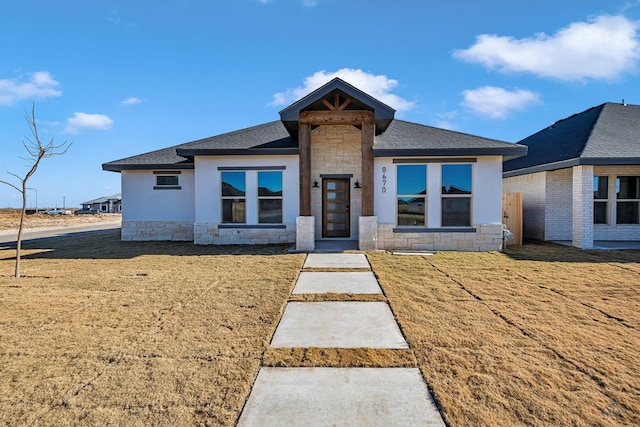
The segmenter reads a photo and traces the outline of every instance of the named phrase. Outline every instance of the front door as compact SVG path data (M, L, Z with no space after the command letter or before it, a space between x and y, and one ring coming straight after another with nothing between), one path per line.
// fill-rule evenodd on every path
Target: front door
M350 180L341 178L323 178L323 216L322 221L323 237L350 237L350 221L349 206L350 194L349 190L350 186Z

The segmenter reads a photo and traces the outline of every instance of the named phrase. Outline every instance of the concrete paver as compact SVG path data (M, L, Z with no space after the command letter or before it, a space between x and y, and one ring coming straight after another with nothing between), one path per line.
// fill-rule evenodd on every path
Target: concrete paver
M373 272L302 272L299 277L292 294L311 294L334 293L367 294L381 294L382 292Z
M308 254L307 258L305 261L303 268L371 268L364 254Z
M442 419L417 368L261 368L251 394L239 420L239 426L337 426L444 426Z
M286 305L285 311L272 339L271 346L276 347L308 347L331 348L377 348L404 349L408 347L388 305L383 302L291 302Z

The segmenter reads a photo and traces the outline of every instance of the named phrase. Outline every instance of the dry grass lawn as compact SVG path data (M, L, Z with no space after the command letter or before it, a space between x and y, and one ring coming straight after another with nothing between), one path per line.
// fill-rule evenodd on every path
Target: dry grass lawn
M603 426L640 425L640 252L590 252L552 245L532 244L503 253L440 253L433 256L395 256L388 253L367 254L385 295L290 295L305 255L287 253L284 246L246 247L203 247L185 243L122 243L116 231L25 244L24 279L12 279L14 250L0 249L0 425L234 425L261 366L419 366L449 426L509 425L548 425ZM411 348L407 350L361 349L267 348L287 301L363 300L388 301Z
M0 248L0 425L234 425L257 374L261 361L304 260L304 255L286 253L286 247L202 247L187 243L120 243L117 231L25 244L22 279L12 279L14 250Z
M433 256L394 256L388 253L367 255L446 421L453 426L505 425L604 426L640 425L640 252L590 252L552 245L532 244L503 253L440 253Z

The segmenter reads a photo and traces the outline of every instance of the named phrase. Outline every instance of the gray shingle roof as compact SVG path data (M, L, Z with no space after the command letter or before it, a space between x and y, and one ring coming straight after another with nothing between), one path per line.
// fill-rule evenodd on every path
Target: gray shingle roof
M506 142L438 128L400 120L394 120L385 132L375 138L374 149L374 155L379 156L435 155L465 155L469 156L480 155L488 155L521 156L526 154L526 147Z
M202 155L298 154L298 143L292 139L281 121L272 122L187 143L103 164L103 170L115 171L141 169L193 169L193 156ZM432 127L394 119L384 133L376 136L373 149L375 156L456 156L503 155L509 158L526 154L526 147L510 143Z
M523 174L574 166L579 164L588 165L608 164L612 165L631 164L640 164L640 106L611 103L605 103L559 121L548 127L518 142L529 147L527 157L511 160L504 163L504 177Z

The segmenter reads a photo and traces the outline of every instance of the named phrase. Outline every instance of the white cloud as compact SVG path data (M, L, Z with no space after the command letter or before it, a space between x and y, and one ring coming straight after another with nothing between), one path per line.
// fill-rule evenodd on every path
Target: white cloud
M0 105L12 105L19 101L37 98L41 98L53 97L62 95L62 91L58 90L59 82L54 79L48 71L41 71L39 72L31 73L26 81L22 81L18 78L8 79L0 79Z
M138 104L142 102L142 100L136 97L129 97L127 98L121 102L121 104L126 105L133 105Z
M114 122L113 120L106 115L100 114L90 114L79 112L75 112L73 117L67 118L67 126L64 131L66 133L77 133L83 130L91 129L100 130L107 130L111 128Z
M623 16L611 16L601 15L588 22L576 22L562 29L552 36L541 33L531 38L517 39L512 37L483 34L478 36L474 45L467 49L454 51L454 56L469 62L477 62L489 68L505 72L528 72L544 77L549 77L563 80L600 79L611 79L634 69L640 57L640 41L638 35L640 23L629 20Z
M450 122L445 120L440 120L435 123L435 127L448 130L455 130L456 128L456 126Z
M407 111L414 107L415 102L406 100L390 92L398 86L397 80L391 79L384 75L376 75L365 72L359 69L354 69L344 68L333 72L319 71L305 78L303 86L298 87L274 94L273 100L269 105L278 106L292 103L308 94L336 77L340 78L373 97L397 110L399 112Z
M504 119L513 112L526 109L530 105L539 102L539 97L536 93L521 89L510 91L503 88L490 86L485 86L472 90L467 90L463 91L464 101L460 104L479 115L497 119Z

